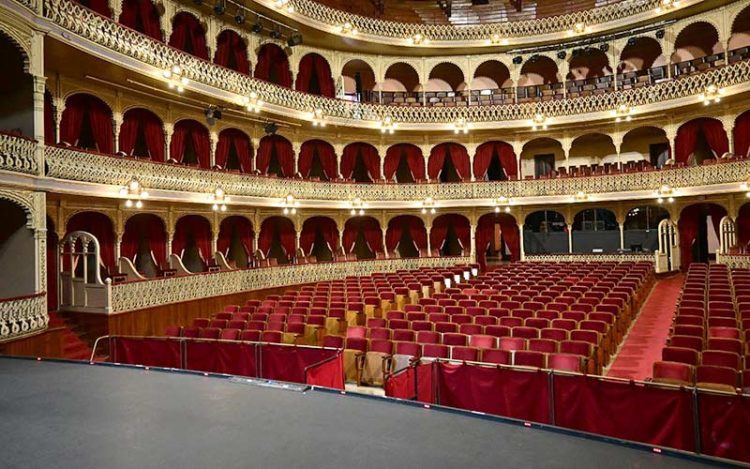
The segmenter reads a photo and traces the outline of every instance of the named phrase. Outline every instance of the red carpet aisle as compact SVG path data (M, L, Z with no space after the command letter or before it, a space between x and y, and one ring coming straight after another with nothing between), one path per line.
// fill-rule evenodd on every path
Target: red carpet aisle
M680 274L663 280L658 280L635 323L632 327L614 361L606 374L612 377L642 380L651 376L653 362L661 360L661 351L666 341L685 275Z

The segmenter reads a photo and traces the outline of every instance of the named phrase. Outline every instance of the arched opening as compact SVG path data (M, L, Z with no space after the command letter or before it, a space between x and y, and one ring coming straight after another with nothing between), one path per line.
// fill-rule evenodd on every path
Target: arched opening
M480 181L500 181L518 178L518 172L516 156L512 146L506 142L498 141L491 141L478 146L474 158L473 167L475 180Z
M719 38L718 32L714 26L707 22L695 22L684 28L675 39L674 50L671 59L673 70L673 77L700 72L713 67L715 63L724 58L724 50Z
M477 260L483 270L490 265L496 264L507 261L520 261L520 233L516 220L512 215L505 213L490 213L482 216L478 221L475 238Z
M74 0L83 6L88 8L101 15L107 18L111 18L112 16L108 1L106 0Z
M177 122L174 126L173 133L170 145L170 162L194 166L198 166L206 169L210 169L210 154L211 150L208 129L203 125L197 121L190 119L185 119Z
M187 270L194 273L206 271L209 264L212 263L212 252L211 245L212 235L210 222L202 216L196 215L188 215L180 218L177 222L175 229L174 237L172 241L172 253L180 257L184 265Z
M294 225L290 219L279 216L272 216L263 221L259 235L258 242L258 248L263 254L266 259L274 260L279 264L288 264L292 262L294 258L296 245L296 233Z
M0 32L0 59L4 64L4 71L0 76L0 129L5 132L27 136L34 136L34 112L33 79L25 70L26 57L19 47L6 36Z
M430 233L431 256L462 256L469 253L470 245L470 222L465 216L457 214L446 214L436 217L433 221Z
M133 108L125 112L119 135L119 150L127 155L142 158L146 158L160 162L164 162L165 141L163 124L160 118L150 110L139 108Z
M504 104L513 102L513 84L507 66L501 62L496 60L489 60L479 65L475 71L473 79L471 83L471 102L483 105Z
M256 66L254 72L255 78L289 88L292 88L292 77L288 57L282 48L275 44L270 43L266 43L258 50Z
M517 85L518 102L526 102L540 99L545 101L562 98L562 94L563 86L560 80L557 64L549 57L538 55L533 55L523 64Z
M393 253L394 257L409 258L420 257L422 253L426 254L427 246L427 234L423 220L418 217L411 215L400 215L390 220L386 232L386 247L389 253Z
M113 128L112 111L102 100L92 95L82 93L70 96L66 101L65 109L62 114L60 129L61 141L82 149L92 150L104 153L113 153Z
M206 33L204 28L199 19L187 12L180 12L173 17L172 24L172 32L169 41L169 45L185 52L206 60L210 60L206 43Z
M300 246L305 256L314 257L318 262L325 261L332 261L339 248L339 231L336 223L332 218L321 216L317 216L308 219L304 222L300 236Z
M333 180L338 178L337 161L334 148L331 144L322 140L310 140L303 143L301 147L298 162L298 168L302 177L306 179L321 181L326 181Z
M662 207L651 205L645 205L633 208L627 213L624 225L624 249L633 252L641 252L641 251L654 252L659 248L658 229L659 224L662 220L670 218L669 212Z
M699 203L685 207L680 214L678 224L682 268L687 269L691 262L705 263L715 259L715 254L720 246L719 236L720 221L727 213L725 208L713 203Z
M446 142L433 147L429 156L427 169L429 179L433 181L446 182L461 182L470 178L470 160L466 148L462 145L452 142Z
M345 147L342 154L340 171L343 178L366 183L372 182L380 180L380 159L377 149L372 145L362 142L357 142L349 144Z
M621 52L617 69L618 75L618 88L625 90L649 85L667 78L667 60L663 53L659 41L654 38L642 36L629 39L626 45Z
M279 135L267 135L260 140L256 157L256 169L260 174L277 176L290 178L294 176L294 151L291 142L285 138Z
M122 0L122 11L119 18L119 23L144 34L158 41L163 41L163 37L160 25L160 15L158 10L151 0Z
M296 90L308 93L332 98L335 97L335 88L329 63L321 55L314 53L307 53L301 60L299 64L299 70L296 80Z
M424 157L420 148L415 145L402 143L389 147L387 150L384 163L384 176L387 181L392 181L400 183L411 183L424 181L425 177L425 170Z
M466 82L462 71L457 65L451 62L444 62L437 65L430 71L427 83L424 84L423 90L426 94L425 99L429 104L439 106L448 106L465 105L468 95L464 92L466 88Z
M377 101L377 97L373 92L375 85L375 76L373 71L369 64L364 61L357 59L347 61L342 70L342 75L345 98L349 100L361 102L372 102Z
M738 15L735 19L732 25L731 35L728 42L728 62L733 63L750 57L750 7L745 7Z
M541 137L529 141L523 147L520 160L521 162L520 174L524 175L528 178L533 177L537 178L554 177L557 173L556 167L562 169L562 165L565 161L565 154L560 142L551 138Z
M526 216L523 227L524 231L524 252L528 255L538 254L567 253L569 249L567 228L564 216L557 211L545 210L533 212Z
M167 242L167 236L163 220L154 214L142 213L130 217L126 222L121 245L121 257L127 258L132 261L136 269L141 275L151 278L159 276L160 271L168 269L166 254Z
M219 133L215 156L215 162L216 166L223 169L248 173L252 172L252 151L250 138L243 132L234 128L228 128L223 130Z
M218 35L214 63L246 75L250 73L250 65L248 59L247 43L233 30L226 29Z
M619 225L617 221L616 216L611 210L599 208L593 208L591 209L585 209L577 213L574 218L572 227L573 253L612 253L617 252L620 248L620 240Z
M598 48L590 47L573 49L569 65L569 73L566 75L568 96L572 98L603 93L609 90L612 86L612 70L609 63L609 59L606 53Z
M638 127L627 132L623 137L620 150L620 162L638 162L645 161L649 162L651 166L658 168L662 167L672 158L671 153L670 143L665 131L661 128L648 126L649 127Z
M420 83L419 76L415 69L411 65L400 62L390 65L386 71L384 81L375 85L373 91L380 91L381 104L408 105L418 105L422 103L418 92Z
M568 172L573 175L580 175L603 174L604 164L615 165L619 164L619 157L611 137L607 135L599 133L592 133L580 136L574 139L571 145L568 161Z
M251 222L247 218L240 216L231 216L222 220L220 225L219 236L217 242L217 250L222 253L231 266L241 269L245 269L251 266L250 258L252 260L254 232Z
M383 254L383 234L379 223L375 218L367 216L361 216L349 219L345 224L343 236L343 247L347 256L354 254L357 260L368 259L373 259L379 254Z
M59 244L60 241L53 220L48 216L46 216L46 227L47 231L46 236L47 245L46 246L46 262L47 267L46 271L47 289L47 307L48 311L56 311L58 308L58 282ZM2 219L10 219L5 214Z
M0 298L10 298L28 295L35 293L36 285L36 279L35 260L37 256L34 230L28 227L28 214L20 205L8 200L0 199L0 217L4 220L0 224L0 268L5 274L0 285Z
M733 131L734 147L735 155L742 158L750 157L750 111L746 111L736 118Z
M107 278L117 273L115 254L114 248L115 242L115 236L112 222L109 217L99 212L86 211L77 213L68 220L66 235L76 231L84 231L89 233L95 237L99 243L100 249L100 256L98 268L102 279ZM92 256L89 260L92 264L88 266L88 272L94 272L98 269L93 265L96 261ZM74 271L78 272L84 269L84 265L74 266ZM93 252L93 247L89 246L89 252Z
M745 254L749 252L750 242L750 203L746 203L740 209L736 220L737 238L737 250L741 253Z
M708 118L698 118L683 124L678 130L675 142L675 154L676 162L692 166L703 164L707 160L714 160L723 156L728 150L728 139L722 123L718 119Z

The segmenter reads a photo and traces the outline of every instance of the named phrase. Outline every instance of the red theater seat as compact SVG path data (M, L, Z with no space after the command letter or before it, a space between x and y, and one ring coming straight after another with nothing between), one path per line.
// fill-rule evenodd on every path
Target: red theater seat
M653 381L657 382L688 386L693 384L694 380L694 370L693 366L683 363L664 361L658 361L653 364Z
M526 351L520 350L513 352L513 365L518 366L524 366L540 368L546 368L546 354L535 351Z
M510 365L512 360L511 356L511 352L505 350L493 349L485 349L481 351L481 361L488 363L506 365Z
M583 357L576 355L555 353L557 354L550 354L547 359L547 366L554 370L574 372L584 372L585 368L584 363L585 359Z
M261 336L262 332L258 330L245 330L241 332L240 340L245 341L249 341L256 342L260 341Z

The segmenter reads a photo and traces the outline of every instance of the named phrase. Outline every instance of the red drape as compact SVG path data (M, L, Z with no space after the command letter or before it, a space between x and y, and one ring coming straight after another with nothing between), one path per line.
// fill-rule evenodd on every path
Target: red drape
M163 221L155 215L142 213L132 216L126 223L121 245L121 256L133 260L138 252L141 238L146 239L157 265L162 265L166 260L166 233Z
M371 179L374 181L380 179L380 158L376 148L369 144L361 142L357 142L347 145L344 149L341 161L341 175L345 178L352 178L358 157L362 158L363 163L367 169Z
M239 216L232 216L225 219L221 222L217 245L217 250L225 255L227 254L231 245L233 233L237 230L241 242L246 252L249 256L253 254L253 242L254 234L251 222L246 218Z
M101 261L104 265L112 270L117 266L114 251L114 229L111 221L106 215L96 212L80 212L71 217L67 224L67 234L76 231L84 231L89 233L96 237L99 243Z
M260 48L256 65L254 72L254 77L258 79L271 82L286 87L291 88L292 84L292 80L288 57L284 51L278 45L267 43Z
M745 204L740 209L736 220L737 234L737 242L740 247L745 248L750 242L750 204Z
M335 253L339 245L339 232L335 221L330 218L322 216L317 216L308 219L304 222L300 237L300 247L306 255L310 255L312 251L318 231L320 231L328 244L332 252Z
M267 256L271 248L275 233L278 233L281 244L288 256L295 256L296 238L296 234L293 222L285 217L276 216L270 217L263 221L260 231L258 241L258 248Z
M163 40L159 19L160 15L151 0L124 0L122 3L122 12L119 19L119 23L138 31L150 37L159 41Z
M112 359L118 363L171 368L181 368L181 345L179 339L155 338L136 338L114 337L112 340Z
M105 17L110 18L112 15L107 0L90 0L84 1L78 0L77 2L86 7Z
M316 152L320 163L323 170L328 179L334 179L338 176L337 171L337 162L334 148L328 143L322 140L308 140L301 145L298 161L298 170L303 178L309 178L312 166L313 158Z
M231 30L225 30L217 37L217 47L214 59L214 63L234 70L240 73L249 74L249 64L247 56L247 46L240 36L235 32ZM234 64L230 64L230 54L234 59Z
M346 221L343 236L343 244L344 248L347 253L351 252L354 248L358 236L361 230L371 251L376 252L383 252L382 235L382 231L377 220L371 217L354 217Z
M388 148L384 162L384 176L386 180L394 180L396 172L400 163L402 157L406 158L410 170L415 181L421 180L425 180L425 171L424 158L420 148L414 145L408 144L397 144Z
M242 342L208 341L199 341L187 340L185 344L185 369L209 372L231 374L250 377L257 377L258 369L256 361L258 344Z
M445 214L434 219L430 234L430 244L432 249L439 249L446 240L449 225L453 227L454 231L464 250L468 250L470 243L470 224L467 218L461 215L453 214Z
M386 234L386 246L389 252L393 251L401 239L404 230L408 230L411 237L418 249L427 249L427 236L425 227L423 221L418 217L410 215L402 215L394 218L389 222Z
M481 145L477 148L473 164L474 176L477 181L485 179L493 157L496 155L499 157L501 166L505 171L509 179L515 179L517 176L517 163L516 156L511 145L507 143L499 141L493 141Z
M179 12L173 19L173 30L169 41L169 45L176 48L190 53L202 59L209 60L208 50L206 44L206 34L204 29L199 20L191 14L186 12Z
M174 129L170 146L170 158L182 163L185 149L186 138L191 138L194 149L198 159L199 166L203 168L210 168L210 144L208 130L202 125L194 120L186 119L178 122L174 125Z
M722 395L699 392L698 401L700 417L702 450L706 454L718 457L750 462L750 445L741 442L746 441L746 436L750 430L750 399L737 395Z
M129 110L124 114L119 136L119 149L129 155L133 152L138 135L139 126L143 128L146 145L153 161L164 162L164 132L161 120L155 114L148 110L139 108Z
M509 215L500 213L502 214L489 214L481 217L477 226L476 235L476 251L478 262L483 269L486 265L485 253L494 236L496 223L500 225L501 232L510 252L511 260L514 261L520 260L520 238L518 225L513 217Z
M746 157L750 156L750 111L746 111L736 119L733 133L735 154L741 157Z
M694 204L682 210L678 223L681 262L682 268L687 268L693 259L692 254L692 246L697 237L699 226L704 220L704 215L707 215L711 216L713 228L717 237L719 236L719 231L720 221L727 213L725 209L720 206L713 204ZM704 214L704 208L707 212Z
M309 53L302 58L299 65L299 71L296 80L296 90L304 92L317 94L331 98L335 97L335 89L328 62L320 55L313 53ZM319 93L314 92L311 81L314 75L319 86Z
M267 174L272 153L275 152L284 177L294 177L294 151L291 142L279 135L267 135L261 139L259 145L256 157L256 168L263 174Z
M215 164L225 169L231 147L233 144L239 161L242 172L252 172L252 161L250 149L251 145L249 137L243 132L237 129L230 128L222 131L219 135L216 149L215 160Z
M113 153L113 128L112 113L108 106L101 100L91 95L83 94L77 94L68 98L62 116L60 134L61 132L61 140L74 145L80 138L85 113L88 113L92 134L99 151L103 153Z
M466 180L470 175L470 162L468 154L465 148L461 145L449 142L438 145L432 149L428 162L428 167L427 169L429 178L434 180L438 178L445 162L445 157L449 156L453 165L461 179Z
M705 136L708 145L718 158L728 151L728 138L721 122L715 119L707 118L698 118L683 124L679 129L677 133L675 145L675 157L677 162L687 162L690 155L694 152L698 136L699 131L702 131Z
M172 253L182 256L183 250L187 247L189 238L192 237L200 253L201 258L205 261L211 260L213 254L211 248L212 235L209 221L201 216L195 215L188 215L179 219L176 225L174 236L172 243Z

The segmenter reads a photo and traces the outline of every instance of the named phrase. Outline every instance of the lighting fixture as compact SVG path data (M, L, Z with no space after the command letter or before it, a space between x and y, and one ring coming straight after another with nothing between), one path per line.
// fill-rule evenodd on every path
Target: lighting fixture
M275 40L281 39L281 32L277 29L273 29L269 34L269 36L273 39L277 39Z
M503 37L499 34L497 33L493 33L488 40L489 43L493 45L507 45L508 43L508 39Z
M544 114L538 113L534 115L531 121L531 126L534 131L539 130L537 129L547 130L548 126L548 118Z
M385 116L379 124L380 129L382 133L394 134L397 124L392 120L391 116Z
M367 204L359 198L354 198L349 202L350 212L350 216L363 216L365 213L365 209L367 206Z
M169 89L175 89L180 93L184 91L184 87L188 84L189 81L185 75L185 68L178 64L175 64L170 67L166 68L162 71L162 75L167 81Z
M719 103L721 99L721 96L725 93L724 89L713 84L706 87L703 93L699 94L699 100L703 102L705 105L709 105L712 101L715 103Z
M469 130L470 125L465 118L461 117L456 120L452 125L453 130L455 134L464 133L462 134L467 134Z
M340 34L348 35L352 35L353 36L358 34L358 29L349 22L347 21L341 25L336 28L337 32Z
M617 123L624 121L629 122L632 120L632 115L634 112L633 108L626 104L620 104L617 109L612 111L612 115Z
M314 127L326 127L326 118L323 113L322 109L317 108L308 114L308 117Z
M138 180L134 178L129 181L128 184L120 188L119 195L126 198L125 206L128 208L134 207L139 209L143 207L142 199L148 198L149 195Z
M291 13L295 10L290 0L275 0L274 5L277 9L286 9L287 13Z
M219 16L223 15L226 10L226 6L224 2L224 0L217 0L213 8L214 14L218 16Z
M421 203L421 213L426 215L429 211L430 214L434 214L436 213L435 202L433 198L431 197L426 197Z
M227 204L229 201L229 197L222 188L218 187L214 191L213 193L209 195L209 202L212 203L212 207L214 211L220 211L224 212L227 208Z
M430 39L424 36L420 33L417 33L407 39L407 42L411 45L427 45L430 43Z
M672 203L674 202L674 198L675 190L667 184L663 184L660 188L655 191L657 197L657 201L660 205L665 202Z
M586 25L586 24L582 22L578 22L574 24L572 29L568 31L568 35L572 36L573 35L581 34L586 33L591 31L591 28Z
M259 97L259 96L255 91L251 91L249 95L243 98L243 104L246 108L248 112L252 112L257 113L259 112L264 103Z
M511 209L510 207L511 201L508 197L501 196L494 200L494 212L499 213L502 211L506 213L510 213Z
M287 40L287 44L290 48L299 45L303 43L303 39L301 34L297 33L295 33L290 36Z
M299 202L295 200L294 196L292 194L288 194L283 200L281 206L282 204L282 211L284 215L295 215L297 212L297 207L299 207Z
M236 14L234 18L236 24L241 25L245 23L246 19L246 17L244 9L240 8L238 8Z
M589 195L582 191L578 191L573 197L574 202L575 201L585 201L589 200Z
M662 12L670 10L674 8L678 5L679 1L677 0L661 0L660 4L657 7L655 11L658 13L662 13Z
M262 33L263 29L263 24L260 18L258 17L251 27L251 31L256 34Z

